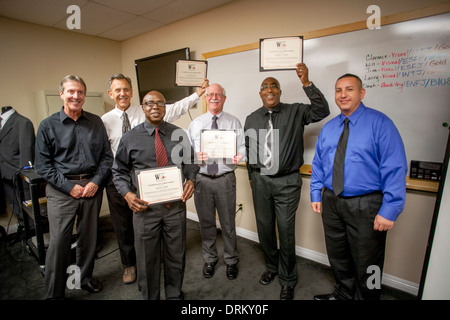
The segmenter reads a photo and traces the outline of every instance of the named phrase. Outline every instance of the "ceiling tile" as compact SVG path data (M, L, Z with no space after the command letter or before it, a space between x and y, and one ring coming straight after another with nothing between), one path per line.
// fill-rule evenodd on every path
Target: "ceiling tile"
M136 17L134 15L115 10L93 2L90 2L81 8L81 30L71 30L74 31L84 33L90 35L98 35L112 29L117 26L125 23L131 20ZM63 20L54 26L61 29L67 29L66 20Z
M143 15L151 11L159 8L171 3L176 0L153 0L149 1L135 0L94 0L92 1L98 3L108 7L113 8L124 12L131 13L137 15Z
M162 26L162 23L140 17L134 19L98 35L99 36L118 41L123 41L132 37L134 37Z
M37 1L21 0L0 0L0 15L5 17L37 24L47 26L52 26L63 19L69 16L66 9L71 5L77 5L81 7L87 3L87 0L62 0L58 1L52 0L41 0Z
M201 0L176 0L165 6L161 8L155 10L149 13L144 15L144 17L153 19L161 22L170 23L207 11L211 9L232 1L234 0L207 0L209 1Z
M0 0L0 16L50 27L122 41L171 23L200 13L237 0ZM73 12L67 13L67 8L71 5L76 5L80 7L81 29L68 30L67 23Z

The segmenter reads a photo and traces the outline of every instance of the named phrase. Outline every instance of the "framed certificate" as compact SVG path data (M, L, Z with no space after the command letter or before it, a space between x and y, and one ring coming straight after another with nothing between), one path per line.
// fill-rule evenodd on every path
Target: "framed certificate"
M201 136L201 151L208 153L209 158L228 158L232 159L236 154L236 137L237 139L236 131L232 130L211 130L203 129Z
M178 86L201 86L204 80L207 76L207 61L195 60L178 60L176 64L176 68L175 85Z
M140 199L145 201L152 205L175 201L181 199L183 191L182 176L181 169L176 166L169 166L165 167L159 167L150 169L142 170L136 173L138 188L138 192Z
M296 69L296 64L303 62L303 36L297 36L295 37L274 38L260 39L260 71L279 70L285 70Z

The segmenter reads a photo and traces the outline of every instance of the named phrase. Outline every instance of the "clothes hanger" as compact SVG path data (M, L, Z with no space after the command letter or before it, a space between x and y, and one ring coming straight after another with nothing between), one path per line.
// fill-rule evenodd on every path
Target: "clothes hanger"
M12 109L12 106L3 106L1 110L1 114L2 114Z

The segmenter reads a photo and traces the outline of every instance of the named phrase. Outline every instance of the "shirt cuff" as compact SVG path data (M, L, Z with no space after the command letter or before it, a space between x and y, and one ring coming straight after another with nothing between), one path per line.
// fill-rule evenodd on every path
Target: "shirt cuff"
M61 188L62 191L68 194L70 194L70 193L74 187L75 185L74 183L69 180L67 180L67 182L62 185Z
M321 190L317 190L319 191L313 191L310 193L311 201L312 202L321 202Z
M400 206L389 204L383 203L378 213L379 215L388 220L393 221L395 222L403 210L405 206Z

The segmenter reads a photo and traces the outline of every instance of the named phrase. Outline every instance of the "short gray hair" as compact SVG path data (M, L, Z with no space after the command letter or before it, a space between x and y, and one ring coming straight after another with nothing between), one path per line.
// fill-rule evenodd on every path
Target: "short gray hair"
M59 88L59 92L64 92L64 83L70 81L76 81L80 83L84 86L85 90L85 94L87 92L87 88L86 84L82 78L78 76L72 75L67 75L67 76L63 78L63 79L60 83Z
M226 96L226 91L221 85L217 83L212 83L214 84L208 85L210 86L206 88L206 90L205 94L208 95L208 88L209 88L214 85L215 85L219 86L222 90L222 95L225 96Z
M131 89L132 89L132 85L131 80L130 78L125 76L122 74L115 74L111 76L109 82L109 89L111 89L112 83L113 81L117 79L118 80L126 80L129 84Z

